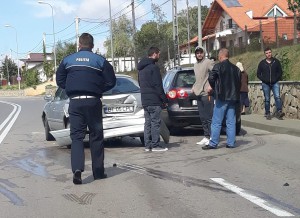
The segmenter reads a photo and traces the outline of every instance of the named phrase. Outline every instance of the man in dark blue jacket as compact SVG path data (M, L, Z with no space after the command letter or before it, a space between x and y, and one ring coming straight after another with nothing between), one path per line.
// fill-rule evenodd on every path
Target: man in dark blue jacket
M102 179L107 177L104 171L104 156L102 110L102 103L100 99L102 97L102 93L109 90L114 87L116 80L115 74L113 68L105 58L92 52L94 45L93 40L93 36L87 33L83 33L79 39L79 52L69 55L63 59L56 73L56 81L58 86L66 90L67 95L70 99L69 108L70 132L70 136L72 140L71 151L71 161L73 176L73 184L82 184L81 174L84 170L84 160L85 160L83 139L85 138L87 126L89 130L89 141L91 152L92 164L92 168L94 179Z
M167 99L163 89L162 80L159 67L155 63L159 60L160 54L160 50L155 47L151 47L148 51L148 56L140 61L138 65L138 79L140 87L142 104L144 109L145 123L144 127L144 131L145 151L166 151L169 149L159 146L160 139L160 126L161 120L160 116L162 108L167 105Z
M265 99L265 115L267 120L271 120L270 107L270 94L271 90L272 90L274 97L277 111L275 114L277 118L281 120L284 115L282 111L282 102L280 96L280 89L279 80L281 79L282 75L282 70L281 65L279 60L273 57L272 56L272 52L271 50L268 46L264 51L266 58L261 61L258 66L257 72L257 76L262 82L262 87Z

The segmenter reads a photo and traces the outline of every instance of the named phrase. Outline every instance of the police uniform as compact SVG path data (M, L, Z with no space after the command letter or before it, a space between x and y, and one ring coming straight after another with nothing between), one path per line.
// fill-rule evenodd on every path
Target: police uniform
M90 146L92 162L92 168L94 179L100 178L104 173L104 156L102 110L102 103L101 101L102 93L114 87L116 80L115 74L112 66L105 58L92 52L90 48L81 48L79 52L69 55L63 59L56 73L56 81L58 86L66 90L67 95L70 99L69 108L70 132L70 136L72 140L71 151L71 163L73 173L79 169L82 173L84 170L84 161L85 161L83 140L85 136L87 126L89 130Z

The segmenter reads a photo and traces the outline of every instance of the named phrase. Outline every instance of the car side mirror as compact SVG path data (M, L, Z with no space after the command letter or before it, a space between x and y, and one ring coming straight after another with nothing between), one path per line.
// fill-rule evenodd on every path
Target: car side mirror
M48 94L44 96L44 100L48 102L53 100L53 96L50 94Z

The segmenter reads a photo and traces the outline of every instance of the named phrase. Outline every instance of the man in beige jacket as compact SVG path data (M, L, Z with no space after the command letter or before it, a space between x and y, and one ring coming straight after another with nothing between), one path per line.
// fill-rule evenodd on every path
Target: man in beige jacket
M212 94L212 89L209 84L208 80L209 72L214 67L214 61L206 58L205 55L205 50L201 47L197 46L195 50L195 56L197 61L194 65L194 69L195 75L196 80L192 88L192 90L197 97L197 103L199 114L203 129L204 133L204 138L200 141L196 143L199 145L208 145L210 137L211 131L211 121L213 113L214 101Z

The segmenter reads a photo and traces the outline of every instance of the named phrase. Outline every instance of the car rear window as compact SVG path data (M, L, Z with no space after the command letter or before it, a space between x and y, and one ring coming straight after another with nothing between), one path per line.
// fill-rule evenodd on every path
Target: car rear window
M116 85L110 90L102 94L105 95L121 94L132 93L136 93L140 92L140 89L138 84L137 81L134 80L130 78L120 77L118 78L117 76L116 81Z
M183 87L188 88L192 87L195 82L195 75L193 70L188 70L190 71L179 71L177 74L177 76L175 82L175 86L178 87Z

